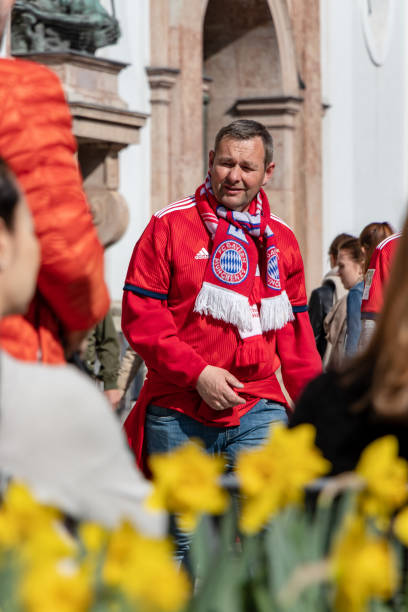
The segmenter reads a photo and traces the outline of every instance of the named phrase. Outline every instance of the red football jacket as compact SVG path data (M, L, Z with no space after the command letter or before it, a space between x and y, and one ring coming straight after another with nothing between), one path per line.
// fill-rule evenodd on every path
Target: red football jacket
M281 365L283 380L290 395L295 400L308 381L320 373L321 363L308 317L303 265L297 242L293 232L278 218L272 217L270 224L283 260L282 270L286 278L284 282L296 319L277 332L268 332L264 339L270 355L267 362L239 368L235 363L235 354L241 340L236 328L221 321L193 312L196 297L201 287L211 248L211 239L199 216L194 196L171 205L155 214L134 249L125 282L122 315L122 326L131 346L146 360L148 375L140 397L126 423L126 429L131 445L140 461L142 449L145 408L150 402L182 412L210 426L226 426L239 424L240 415L252 408L259 398L271 399L286 404L285 398L275 375L277 368ZM235 375L245 386L239 393L247 403L225 411L215 411L204 403L195 389L196 381L207 364L225 368ZM260 287L256 281L251 300L260 305Z
M382 241L376 248L371 258L365 278L365 283L361 308L361 319L375 319L382 309L385 289L387 285L390 273L392 262L398 243L401 234L399 233L391 236Z

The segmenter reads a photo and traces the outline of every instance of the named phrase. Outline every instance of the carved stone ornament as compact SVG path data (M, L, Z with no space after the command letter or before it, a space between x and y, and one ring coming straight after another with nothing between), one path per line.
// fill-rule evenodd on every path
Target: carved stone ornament
M101 187L93 185L89 187L85 186L85 190L91 210L94 224L96 227L99 239L102 245L106 248L119 240L125 232L127 228L129 220L129 211L125 200L122 195L114 191Z
M97 0L16 0L12 14L11 39L12 53L43 52L65 51L72 50L93 54L99 48L116 43L120 35L119 22L105 10Z

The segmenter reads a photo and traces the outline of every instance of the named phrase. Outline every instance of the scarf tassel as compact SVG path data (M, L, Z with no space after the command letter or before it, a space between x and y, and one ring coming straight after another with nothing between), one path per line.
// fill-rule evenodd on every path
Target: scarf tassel
M195 302L194 311L204 315L210 315L215 319L222 320L235 326L242 330L252 330L252 314L247 297L236 292L212 284L208 282L204 282Z
M265 298L261 300L260 318L262 331L264 332L281 329L290 321L294 321L294 316L291 304L285 290L278 295L273 297Z

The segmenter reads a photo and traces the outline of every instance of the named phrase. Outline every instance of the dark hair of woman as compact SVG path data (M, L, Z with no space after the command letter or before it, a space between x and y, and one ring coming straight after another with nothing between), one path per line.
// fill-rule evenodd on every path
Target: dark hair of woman
M357 411L368 409L381 418L391 420L408 421L408 367L407 363L408 349L408 286L406 270L406 263L408 259L408 217L407 217L397 251L393 263L382 312L380 316L372 339L365 351L349 362L340 377L340 384L345 387L361 388L363 392L358 401L353 405L353 409Z
M357 263L364 263L364 253L361 246L359 239L352 237L340 243L338 250L338 252L341 250L348 252L351 259Z
M328 253L330 257L331 255L335 260L337 259L338 251L342 243L348 240L349 239L353 238L353 236L347 233L342 233L338 235L334 238L334 239L330 245Z
M394 233L394 230L388 222L373 222L364 227L359 237L362 248L363 247L365 254L365 262L364 273L366 272L372 255L377 245L385 239Z
M9 230L13 229L13 223L16 206L21 197L16 183L10 170L6 162L0 157L0 217L3 219L6 226Z

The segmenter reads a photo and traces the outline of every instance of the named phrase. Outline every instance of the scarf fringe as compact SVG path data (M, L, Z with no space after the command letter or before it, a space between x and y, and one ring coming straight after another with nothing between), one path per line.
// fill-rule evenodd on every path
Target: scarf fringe
M214 285L205 281L195 301L194 311L204 315L211 315L213 318L221 320L236 326L241 330L250 331L253 324L251 311L247 297L234 291Z
M285 290L278 295L268 298L263 298L261 302L260 319L263 332L280 329L284 327L289 321L293 321L295 317L289 299Z

